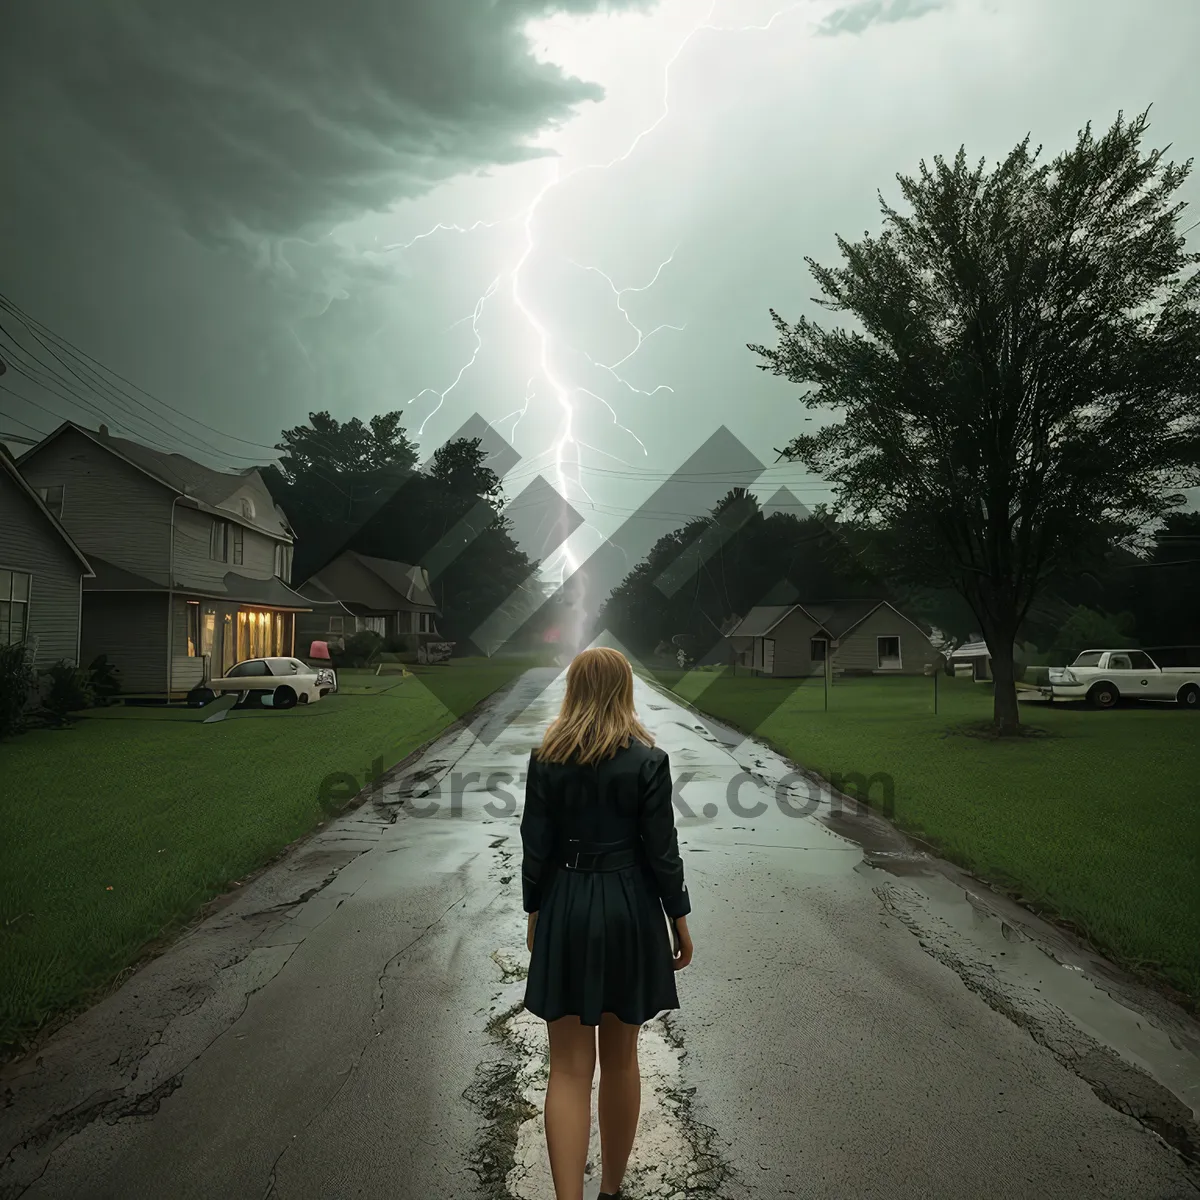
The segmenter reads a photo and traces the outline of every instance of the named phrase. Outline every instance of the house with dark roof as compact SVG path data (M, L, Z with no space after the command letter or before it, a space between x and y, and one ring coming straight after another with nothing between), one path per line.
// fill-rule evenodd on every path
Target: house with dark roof
M6 451L0 449L0 590L0 645L24 644L27 659L36 670L63 659L80 663L80 621L83 581L94 577L93 567L53 512L54 494L40 493L24 479Z
M818 603L762 606L751 609L727 635L734 664L764 675L787 677L822 675L829 669L835 675L865 675L928 674L942 659L925 630L885 600L848 600Z
M414 652L422 644L442 639L435 621L441 614L431 592L428 572L420 566L365 555L345 549L297 589L314 603L339 604L344 611L315 611L300 620L298 637L303 653L313 640L342 645L345 637L367 629L386 638L402 638Z
M21 475L40 495L91 564L93 575L83 581L80 652L85 663L103 652L120 669L124 691L135 694L184 694L205 680L221 675L244 658L295 653L295 617L317 606L290 587L293 534L284 514L275 504L257 468L221 472L183 456L112 435L103 424L96 431L66 421L16 461Z

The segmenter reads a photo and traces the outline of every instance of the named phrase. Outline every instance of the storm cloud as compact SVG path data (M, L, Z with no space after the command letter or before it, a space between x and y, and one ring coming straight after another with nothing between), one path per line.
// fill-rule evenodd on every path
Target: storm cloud
M194 234L228 236L242 230L278 236L329 227L428 192L449 178L549 154L528 144L531 135L564 122L582 102L602 100L603 89L535 58L523 30L529 20L552 11L580 12L645 7L649 0L442 0L435 4L398 3L394 0L213 0L187 5L141 0L120 4L33 1L6 7L3 72L15 104L6 105L6 145L18 145L42 170L59 171L64 144L88 145L90 158L103 155L179 212L182 223Z

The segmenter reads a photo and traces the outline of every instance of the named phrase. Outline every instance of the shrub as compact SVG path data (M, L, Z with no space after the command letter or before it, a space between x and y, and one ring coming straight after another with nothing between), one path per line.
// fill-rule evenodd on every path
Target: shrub
M10 736L23 728L30 701L35 689L35 678L33 670L26 658L25 648L23 644L0 646L0 737Z
M331 649L332 662L336 668L346 668L363 667L369 665L383 645L383 638L373 631L361 630L347 637L342 648L338 650Z
M105 703L120 693L119 670L107 660L107 655L101 654L93 661L88 669L88 678L89 684L99 703Z
M66 724L70 714L91 706L95 700L95 694L89 682L88 673L68 660L60 660L43 673L46 684L42 702L43 710L58 725Z

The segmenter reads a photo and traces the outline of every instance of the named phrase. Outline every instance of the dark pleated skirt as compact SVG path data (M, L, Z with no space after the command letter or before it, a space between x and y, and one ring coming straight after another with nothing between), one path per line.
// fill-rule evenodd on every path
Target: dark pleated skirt
M575 1014L586 1025L599 1025L601 1013L610 1012L624 1023L642 1025L664 1011L679 1008L667 918L644 865L611 872L557 870L542 901L536 924L525 998L525 1009L548 1021Z

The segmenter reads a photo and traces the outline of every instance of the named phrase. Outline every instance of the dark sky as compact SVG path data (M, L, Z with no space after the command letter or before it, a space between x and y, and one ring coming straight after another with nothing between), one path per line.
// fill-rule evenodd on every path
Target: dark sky
M9 0L0 47L0 128L6 159L0 199L0 290L38 320L179 411L105 408L114 428L230 467L264 459L280 432L320 407L343 419L403 407L428 452L477 410L512 437L523 458L513 492L538 472L564 484L597 534L612 527L723 423L766 463L803 421L793 386L759 372L745 342L774 341L767 310L816 315L803 255L833 261L836 237L878 228L877 188L896 200L895 175L938 153L998 157L1029 132L1054 155L1089 118L1102 127L1153 102L1151 140L1185 159L1200 147L1200 2L1188 0L870 0L854 4L717 0L664 0L660 3L509 0L206 0L188 5L161 0ZM0 391L0 431L34 435L66 416L96 423L76 402L13 379L27 402ZM811 503L827 494L797 467L781 465L767 476Z

